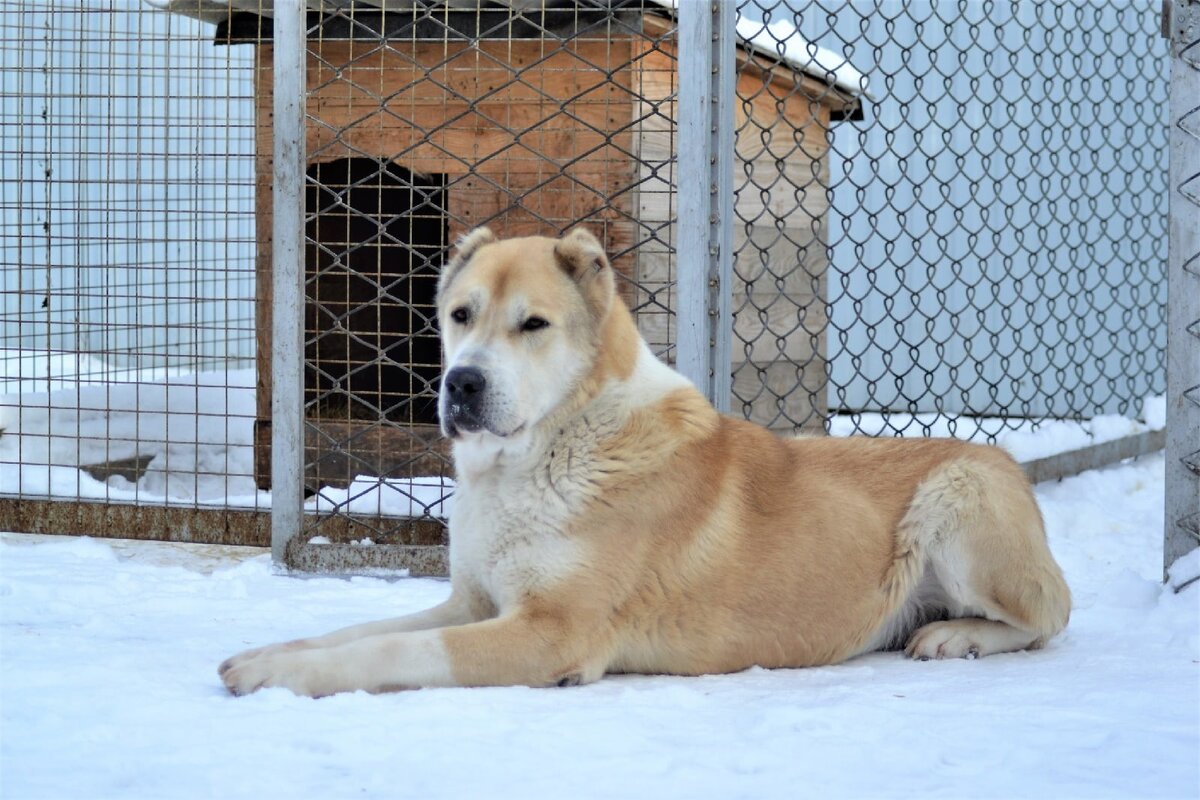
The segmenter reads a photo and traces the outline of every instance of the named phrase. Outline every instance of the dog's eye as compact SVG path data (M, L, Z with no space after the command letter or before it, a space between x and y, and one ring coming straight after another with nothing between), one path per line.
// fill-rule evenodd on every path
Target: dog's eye
M534 331L542 329L549 325L548 321L539 317L530 317L524 321L520 329L524 332Z
M465 307L461 307L452 311L450 316L454 322L461 324L466 324L470 319L470 311Z

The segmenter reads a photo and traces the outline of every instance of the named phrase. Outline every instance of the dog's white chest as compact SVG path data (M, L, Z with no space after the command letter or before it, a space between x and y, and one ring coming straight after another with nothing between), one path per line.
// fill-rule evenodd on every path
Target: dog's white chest
M583 564L582 547L567 535L567 524L570 514L568 504L541 480L505 478L488 478L463 485L456 499L451 525L451 573L456 578L465 578L486 594L501 612L527 594L541 590L563 578Z

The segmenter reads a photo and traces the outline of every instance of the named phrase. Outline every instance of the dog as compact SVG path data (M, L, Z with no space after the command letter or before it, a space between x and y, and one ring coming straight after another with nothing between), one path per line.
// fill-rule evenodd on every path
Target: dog
M587 684L610 672L691 675L832 664L875 650L900 649L916 659L972 657L1039 647L1069 622L1070 592L1047 544L1039 508L1022 469L1001 449L958 441L812 437L782 438L749 422L720 415L689 381L654 357L615 289L614 272L598 240L580 228L559 239L534 237L500 240L484 227L466 234L438 280L438 310L446 364L439 395L440 425L452 444L457 479L449 540L452 590L446 602L420 613L245 652L222 663L219 676L235 696L274 686L308 696L427 687L506 685L545 687Z

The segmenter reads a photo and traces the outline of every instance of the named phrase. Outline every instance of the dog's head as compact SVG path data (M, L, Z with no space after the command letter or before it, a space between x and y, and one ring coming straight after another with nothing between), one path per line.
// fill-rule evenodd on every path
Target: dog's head
M602 325L615 298L613 273L599 242L585 230L577 229L561 239L534 237L498 241L487 228L478 228L463 237L441 277L438 290L438 310L445 365L439 399L439 414L443 433L452 440L475 436L508 439L531 429L575 395L597 357Z

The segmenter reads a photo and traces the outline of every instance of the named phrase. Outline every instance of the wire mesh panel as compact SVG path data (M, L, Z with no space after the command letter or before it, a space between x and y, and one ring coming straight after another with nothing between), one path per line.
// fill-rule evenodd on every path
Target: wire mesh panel
M1164 391L1166 63L1155 3L905 2L826 4L757 0L740 3L739 32L775 52L776 65L798 55L826 64L831 84L864 73L872 99L861 122L838 121L811 102L808 117L780 127L782 113L738 116L738 149L748 154L734 205L738 245L735 293L735 408L773 428L896 433L909 426L970 434L985 424L991 437L1010 420L1045 417L1087 418L1102 413L1139 414L1143 397ZM777 65L768 83L743 66L737 88L742 105L813 93ZM786 157L813 153L812 170L787 167Z
M0 123L4 150L0 188L0 266L3 276L0 370L0 529L138 536L162 535L184 527L196 539L263 541L264 531L249 517L235 523L221 508L253 509L264 501L253 484L252 433L254 398L253 54L213 48L210 27L131 0L112 3L8 3L0 20Z
M437 274L456 237L481 224L501 236L558 235L582 223L601 237L621 278L620 290L658 352L671 357L670 297L675 60L670 15L656 3L551 4L531 10L484 6L466 12L443 6L381 9L369 3L308 15L305 141L308 188L305 199L305 453L306 527L298 541L364 542L424 546L440 544L452 485L447 445L437 428L436 397L441 368L434 305ZM274 53L267 21L247 17L229 20L227 38L254 44L264 65L258 113L260 199L271 194L270 87L264 82ZM261 339L270 326L270 250L261 249L259 276L259 378L269 375L272 347ZM260 486L269 482L272 423L266 393L260 396L257 446ZM266 225L268 201L259 199L259 224Z

